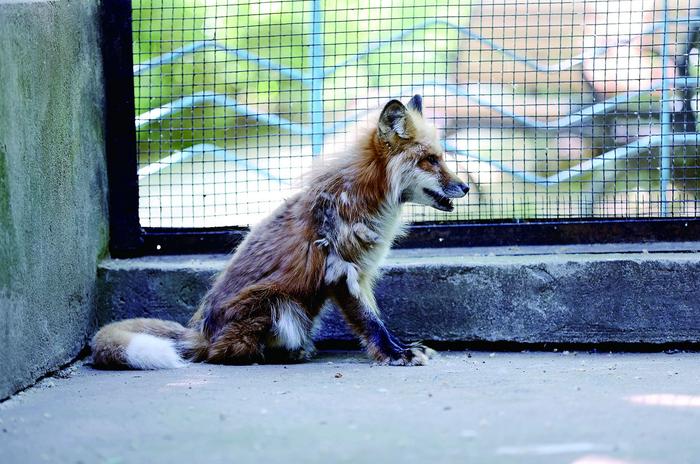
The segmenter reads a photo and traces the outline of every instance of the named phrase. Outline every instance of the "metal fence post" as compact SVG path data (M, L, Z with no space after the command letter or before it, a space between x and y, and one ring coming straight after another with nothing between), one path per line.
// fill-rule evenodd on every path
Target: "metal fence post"
M324 74L323 21L322 0L313 0L312 15L312 86L311 94L312 122L312 152L314 156L318 156L322 152L324 137Z
M668 4L668 0L662 2L663 43L662 50L662 88L661 101L662 105L661 124L661 129L662 141L660 151L660 196L661 216L665 217L669 215L668 207L669 195L669 186L671 175L672 139L673 141L672 132L671 117L673 98L673 77L669 75L669 51Z
M132 9L131 0L109 0L101 3L102 48L105 101L105 145L108 177L110 228L110 252L112 257L128 257L138 254L143 244L143 231L140 225L139 214L139 187L137 174L138 164L136 133L134 118L135 111L133 65L132 22Z

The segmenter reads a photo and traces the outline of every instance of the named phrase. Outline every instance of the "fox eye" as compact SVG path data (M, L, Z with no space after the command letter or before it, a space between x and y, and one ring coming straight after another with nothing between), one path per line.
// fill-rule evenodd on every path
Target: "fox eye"
M426 157L426 160L432 165L438 165L439 163L438 157L434 155L430 155Z

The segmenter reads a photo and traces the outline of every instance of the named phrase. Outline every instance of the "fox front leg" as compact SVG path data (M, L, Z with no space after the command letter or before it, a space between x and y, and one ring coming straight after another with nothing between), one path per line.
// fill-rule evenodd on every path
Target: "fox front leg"
M368 292L362 292L359 296L351 292L345 284L341 283L334 289L334 298L341 311L354 331L361 339L371 357L380 363L395 365L425 365L430 357L436 354L433 350L419 343L405 344L392 334L379 317L373 295Z

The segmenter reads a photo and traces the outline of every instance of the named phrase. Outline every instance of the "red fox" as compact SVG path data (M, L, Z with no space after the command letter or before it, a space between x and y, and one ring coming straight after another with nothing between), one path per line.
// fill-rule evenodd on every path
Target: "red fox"
M147 369L180 367L189 361L231 364L244 364L274 360L297 361L308 359L314 352L311 334L313 322L328 299L335 303L372 358L377 362L396 365L423 365L434 352L420 343L405 344L390 332L381 320L372 289L378 274L378 268L396 237L403 232L401 217L402 205L409 202L449 211L453 210L452 198L464 197L470 188L447 167L435 129L422 118L422 98L416 94L405 107L398 99L388 102L381 112L377 124L354 148L316 172L308 186L286 202L250 231L204 298L188 325L154 319L134 319L111 323L100 330L92 340L93 363L96 367Z

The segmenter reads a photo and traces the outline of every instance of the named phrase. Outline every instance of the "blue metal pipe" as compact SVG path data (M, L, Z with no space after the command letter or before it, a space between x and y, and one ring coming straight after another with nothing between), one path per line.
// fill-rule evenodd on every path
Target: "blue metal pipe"
M520 125L537 130L548 131L559 131L567 128L579 126L589 121L593 118L607 113L619 106L664 87L667 83L662 80L653 84L649 89L633 92L628 92L598 103L553 121L544 122L514 113L500 106L494 104L477 94L466 92L460 86L432 81L425 84L443 86L454 94L468 98L481 106L487 107L511 119ZM679 78L669 80L678 88L693 88L700 85L700 78Z
M644 90L622 94L584 108L561 118L551 121L542 121L517 114L493 103L477 94L469 92L465 87L438 81L427 81L420 85L403 88L402 93L406 95L416 93L421 85L426 85L442 87L449 91L452 95L465 97L481 106L489 108L510 119L520 126L541 131L556 132L570 128L580 127L594 118L605 114L630 101L662 88L663 81L655 82L653 86ZM349 124L366 115L369 111L361 111L345 120L334 123L326 129L326 133L333 133L341 131ZM674 88L693 88L700 87L700 78L683 77L672 80ZM498 127L504 127L500 123Z
M236 49L231 48L212 40L205 40L192 43L166 53L140 64L134 65L134 75L140 75L149 71L153 68L168 64L182 57L187 54L210 48L222 51L237 58L255 63L259 67L278 72L284 76L294 80L306 81L310 81L311 77L296 69L290 68L268 59L260 57L246 50Z
M327 78L339 69L354 63L379 50L388 44L400 41L421 30L436 26L445 26L450 29L456 30L462 35L485 44L490 48L501 53L512 60L520 62L531 69L541 72L559 72L569 70L580 64L587 58L592 58L605 53L608 49L627 44L636 37L655 32L663 26L663 22L653 23L645 27L640 34L631 36L626 39L590 50L551 66L542 65L538 62L513 52L492 40L475 33L470 28L445 20L435 19L422 22L385 39L379 39L362 51L339 63L326 68L324 74ZM671 21L689 23L700 23L700 17L692 17L688 18L679 18Z
M667 19L666 21L653 23L645 27L640 34L632 35L625 39L618 42L612 43L586 51L574 57L560 62L552 66L546 66L540 65L537 61L524 57L504 48L495 42L471 31L469 28L456 25L452 26L459 29L462 34L468 37L479 41L500 52L506 56L516 61L520 61L528 67L539 72L559 72L571 69L580 64L586 59L595 57L605 53L608 49L628 44L634 39L642 35L650 34L664 27L669 22L674 20ZM700 17L688 17L686 18L679 18L674 21L694 24L700 22Z
M671 165L673 129L671 123L673 92L672 84L673 80L669 75L669 68L667 65L670 61L669 45L668 14L668 0L662 2L663 43L662 50L662 81L663 83L662 92L661 134L662 142L660 153L661 160L660 167L661 174L660 185L661 216L665 217L669 215L668 206L668 202L672 193L669 189L671 174Z
M243 116L287 131L295 135L312 136L314 132L312 127L291 121L273 114L259 113L252 107L238 103L234 98L208 91L203 91L168 103L138 116L135 121L137 130L157 120L161 120L185 109L192 108L206 104L218 104ZM544 131L557 131L582 125L593 118L607 113L618 106L662 87L663 82L657 82L648 90L623 94L582 109L577 112L551 122L544 122L531 118L520 116L475 95L464 91L461 87L436 81L429 81L422 85L431 85L442 86L456 95L466 97L507 117L524 127ZM360 111L347 119L324 126L323 133L335 133L341 131L349 124L354 122L370 112ZM671 79L672 85L676 88L691 88L700 87L700 78L686 78ZM405 92L413 92L415 87L405 89Z
M547 187L566 182L574 181L597 170L605 168L608 164L619 160L632 158L644 154L657 147L687 145L696 145L700 143L700 133L682 133L684 134L658 135L641 138L627 145L616 148L603 154L583 162L575 166L547 177L536 175L524 170L519 170L500 162L489 159L476 153L460 150L453 144L446 141L442 143L445 150L460 156L487 163L506 173L526 182Z
M266 180L283 184L284 182L279 178L271 174L268 170L261 168L247 159L241 159L237 157L233 151L221 148L213 144L199 144L181 150L146 166L138 170L138 177L146 177L157 173L177 163L180 163L198 154L204 155L209 154L215 157L230 161L237 165L242 171L255 172Z
M173 114L183 110L200 106L206 104L213 104L234 112L239 115L260 122L265 125L274 126L293 134L306 136L312 135L312 131L308 127L273 114L260 113L255 109L249 106L239 103L234 99L225 95L207 91L203 91L171 102L140 115L136 119L136 128L139 129L155 121L161 120Z
M322 0L314 0L312 10L311 63L312 69L311 108L312 130L312 152L314 156L320 155L323 149L324 137L324 56L323 31L324 33Z

